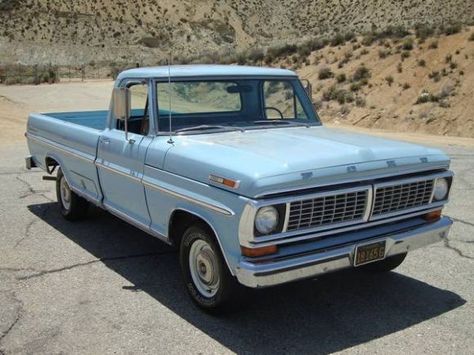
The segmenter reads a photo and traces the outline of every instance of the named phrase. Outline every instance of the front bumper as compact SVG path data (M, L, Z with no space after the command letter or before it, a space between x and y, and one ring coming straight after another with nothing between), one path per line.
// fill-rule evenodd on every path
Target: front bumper
M355 249L358 244L380 240L386 240L386 257L407 252L442 240L447 237L450 228L453 222L449 217L442 217L440 220L397 233L392 233L361 241L347 244L329 249L317 250L311 253L306 253L292 257L262 262L254 262L247 260L242 260L236 270L236 277L241 284L252 288L271 286L306 278L314 277L318 275L343 269L353 267L353 261Z

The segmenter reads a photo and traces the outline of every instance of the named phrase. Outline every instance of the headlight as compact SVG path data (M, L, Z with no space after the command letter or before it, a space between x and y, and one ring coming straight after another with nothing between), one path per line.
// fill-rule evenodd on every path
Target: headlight
M274 231L278 224L279 220L279 214L276 208L272 206L267 206L259 209L255 217L255 227L258 232L262 234L268 234L273 231Z
M447 196L449 188L448 180L445 178L438 178L435 183L434 190L434 200L439 201L445 199Z

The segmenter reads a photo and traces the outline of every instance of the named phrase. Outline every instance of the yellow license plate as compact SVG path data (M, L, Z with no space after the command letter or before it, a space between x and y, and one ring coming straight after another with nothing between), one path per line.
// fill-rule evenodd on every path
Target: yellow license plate
M380 241L369 244L360 245L356 247L354 262L354 266L358 266L374 261L384 259L385 255L386 241Z

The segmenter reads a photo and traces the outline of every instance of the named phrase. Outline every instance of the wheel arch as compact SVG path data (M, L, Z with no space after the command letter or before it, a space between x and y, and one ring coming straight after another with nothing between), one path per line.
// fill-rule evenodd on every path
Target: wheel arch
M51 175L54 173L55 169L61 169L63 175L66 180L66 181L71 188L72 188L69 172L63 163L60 157L59 157L54 154L47 154L45 157L45 162L46 172Z
M45 164L46 170L48 174L52 174L56 168L56 167L60 167L61 165L56 157L50 155L46 155L45 158Z
M216 230L207 218L196 212L181 207L176 209L172 212L169 220L168 231L168 238L172 245L179 246L180 240L181 242L182 235L187 228L196 223L202 223L209 228L213 236L216 240L229 271L233 277L235 276L228 259L224 251L219 235Z

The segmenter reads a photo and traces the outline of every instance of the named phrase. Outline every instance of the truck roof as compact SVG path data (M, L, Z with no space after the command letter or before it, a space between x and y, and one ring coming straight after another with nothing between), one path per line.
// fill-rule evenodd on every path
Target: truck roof
M297 77L296 73L290 70L284 69L264 67L259 67L232 65L172 65L170 68L170 73L172 78L205 77L211 77L220 76L224 77L235 76L272 76ZM120 80L126 78L168 78L168 66L157 66L155 67L143 67L126 70L120 73L117 80Z

